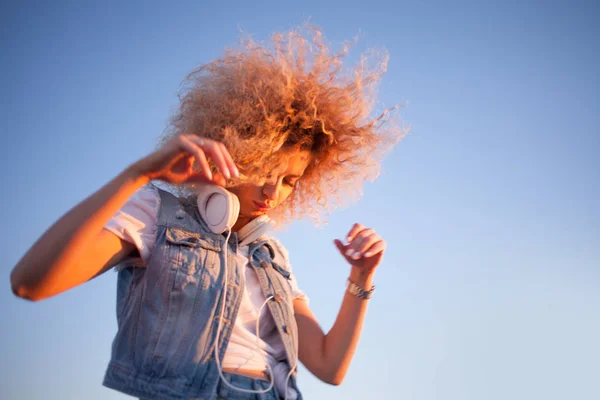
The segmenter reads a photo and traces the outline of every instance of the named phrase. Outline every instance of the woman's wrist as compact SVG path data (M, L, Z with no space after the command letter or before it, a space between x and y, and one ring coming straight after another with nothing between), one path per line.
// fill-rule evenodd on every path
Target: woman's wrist
M361 268L356 267L352 267L350 275L349 280L360 287L366 291L370 290L373 286L373 282L374 270L367 271Z
M346 283L346 291L350 294L360 299L367 300L372 297L375 290L375 286L373 286L367 290L352 282L349 278Z
M148 183L152 180L152 176L145 168L143 164L143 160L138 160L138 161L130 165L124 170L122 174L126 177L126 179L142 186Z

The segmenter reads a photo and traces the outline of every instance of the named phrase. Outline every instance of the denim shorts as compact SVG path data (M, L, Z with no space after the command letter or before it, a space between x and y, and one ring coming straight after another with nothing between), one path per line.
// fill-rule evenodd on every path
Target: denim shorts
M247 393L236 390L228 386L220 378L215 395L211 400L235 399L236 400L281 400L274 385L267 393ZM224 372L223 374L226 380L232 385L238 388L257 391L258 390L264 390L268 388L270 384L270 382L239 375L231 374Z

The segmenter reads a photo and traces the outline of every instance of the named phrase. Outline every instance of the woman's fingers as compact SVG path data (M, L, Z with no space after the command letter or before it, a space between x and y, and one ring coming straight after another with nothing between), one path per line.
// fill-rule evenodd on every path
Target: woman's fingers
M157 179L172 183L179 184L187 182L198 182L210 183L225 186L228 180L240 175L230 154L222 143L192 134L177 135L158 150L139 160L135 166L141 173L152 179ZM209 161L209 157L217 168L217 172L213 173Z
M224 144L210 139L203 138L193 134L187 135L186 136L191 142L202 149L204 153L211 157L215 163L218 169L226 179L231 179L232 176L238 177L239 173L232 158Z
M345 244L338 240L334 241L341 253L351 260L357 260L374 256L384 251L386 247L386 243L373 229L364 227L362 224L355 223L347 235L347 243Z
M227 181L224 176L218 173L213 175L212 180L209 180L202 172L198 172L191 175L186 179L186 182L191 183L205 183L214 184L219 186L226 187Z
M385 251L386 247L386 243L384 240L380 239L380 240L376 242L363 253L363 254L365 258L369 258L377 255Z
M361 224L357 223L355 223L348 233L347 237L346 239L347 243L351 243L356 236L357 235L363 230L366 228Z
M356 236L350 244L346 254L353 259L359 259L365 252L368 249L374 244L381 239L372 229L365 229Z
M212 173L203 149L197 144L189 138L183 135L179 137L179 138L182 149L188 152L193 155L196 159L202 171L206 177L210 180L212 180Z
M229 169L221 152L220 146L215 142L211 140L205 139L192 134L193 135L187 135L187 137L190 141L203 150L205 154L207 154L212 158L216 165L218 170L224 175L227 180L231 177Z
M345 252L346 247L339 239L335 239L334 242L334 243L340 252L340 253L344 254Z
M221 147L222 153L228 166L232 176L237 177L239 177L239 171L236 166L234 161L226 147L223 143L219 143L220 147Z

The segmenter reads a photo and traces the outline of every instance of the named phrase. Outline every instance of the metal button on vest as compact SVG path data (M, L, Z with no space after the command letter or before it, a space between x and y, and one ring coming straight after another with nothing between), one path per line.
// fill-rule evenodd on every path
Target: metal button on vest
M280 295L279 294L275 294L273 297L273 300L277 302L277 303L281 303L282 299Z

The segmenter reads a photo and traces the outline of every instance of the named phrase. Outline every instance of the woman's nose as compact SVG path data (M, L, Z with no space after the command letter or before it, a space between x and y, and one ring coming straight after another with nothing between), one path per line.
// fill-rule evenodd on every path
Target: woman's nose
M268 199L272 201L274 201L277 199L280 186L278 182L274 182L276 183L266 183L263 187L263 192Z

